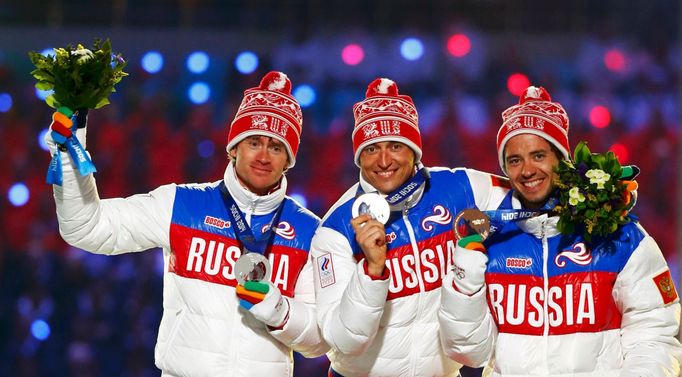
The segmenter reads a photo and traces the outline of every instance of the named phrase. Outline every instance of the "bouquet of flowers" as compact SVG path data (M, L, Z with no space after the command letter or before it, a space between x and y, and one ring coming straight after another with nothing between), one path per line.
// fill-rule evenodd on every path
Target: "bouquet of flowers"
M112 54L111 44L108 39L102 43L99 39L95 39L92 51L79 44L74 48L71 44L65 48L54 48L55 54L46 56L35 52L29 52L29 56L36 69L30 73L38 80L35 86L41 90L53 90L53 93L46 97L46 103L57 110L53 115L53 121L50 127L50 136L58 147L54 152L47 172L46 181L51 184L62 185L62 177L61 152L68 151L79 173L84 176L96 172L96 168L75 134L77 129L85 127L85 119L88 109L97 109L109 104L108 96L115 91L114 87L127 73L123 71L126 63L121 56Z
M619 225L627 223L631 220L627 215L633 204L632 193L636 188L636 182L622 180L623 168L612 151L602 154L591 153L585 142L580 142L575 149L573 162L566 160L561 160L557 170L557 176L555 180L559 195L559 203L554 209L560 218L557 226L560 232L565 234L572 233L577 229L583 229L585 238L589 243L594 236L606 236L616 231Z
M108 96L115 91L114 85L127 75L123 70L126 64L120 54L113 55L111 44L108 39L103 42L95 38L92 49L88 49L79 43L76 47L69 45L65 48L54 48L55 55L45 56L36 52L29 52L29 56L36 69L30 72L38 81L35 87L41 90L55 90L45 100L48 105L56 109L64 106L72 111L83 109L97 109L109 103Z

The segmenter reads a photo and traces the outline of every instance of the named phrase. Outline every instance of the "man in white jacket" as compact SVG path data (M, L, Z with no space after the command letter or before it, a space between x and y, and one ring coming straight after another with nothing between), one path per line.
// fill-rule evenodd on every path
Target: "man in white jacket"
M425 168L420 162L422 154L417 112L410 96L399 94L397 84L388 79L377 79L369 85L365 99L354 106L355 124L353 144L355 162L360 169L359 182L351 187L330 209L314 237L311 252L315 261L315 283L319 325L330 348L331 374L335 376L456 376L461 366L444 355L438 340L437 310L440 297L441 280L450 266L455 244L451 229L453 217L462 209L477 206L481 208L496 208L507 190L497 177L469 169ZM366 193L377 193L387 201L391 212L385 224L367 214L355 215L352 210L356 197Z
M560 104L554 102L543 88L529 87L521 97L520 103L505 110L497 141L500 166L510 179L512 189L498 209L506 211L545 211L541 215L524 220L505 224L483 243L458 244L454 257L454 268L444 279L439 315L441 342L445 353L456 361L474 367L487 366L492 376L652 376L676 376L680 374L681 346L676 338L679 328L680 304L668 267L657 244L635 220L621 226L611 235L586 241L581 232L561 235L556 227L558 216L551 214L547 205L555 188L553 180L560 159L569 159L568 116Z
M164 258L164 309L155 350L155 363L164 376L293 376L292 349L310 357L324 354L328 348L322 339L315 321L312 263L308 253L314 230L319 223L319 218L286 196L287 180L284 171L294 166L302 128L302 115L298 103L291 95L291 82L282 72L269 72L258 86L247 90L230 129L227 146L230 161L222 179L212 183L162 186L151 192L126 198L99 199L94 176L80 176L67 153L62 153L63 185L53 187L61 235L70 244L94 253L112 255L161 247ZM267 257L272 269L268 292L257 301L235 292L238 285L235 272L235 263L246 247ZM85 146L85 116L81 113L74 126L75 133ZM48 132L48 141L53 155L58 147Z

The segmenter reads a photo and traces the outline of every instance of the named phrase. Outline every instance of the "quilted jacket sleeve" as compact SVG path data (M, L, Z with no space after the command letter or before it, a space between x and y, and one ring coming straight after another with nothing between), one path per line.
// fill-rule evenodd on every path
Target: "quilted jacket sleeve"
M311 252L315 266L314 270L317 307L317 319L324 338L331 347L344 354L358 355L365 351L373 341L379 327L388 292L390 278L383 280L373 280L364 273L364 259L357 263L353 257L349 242L343 235L335 230L322 226L317 231L313 239Z
M71 245L94 253L110 255L144 250L156 247L168 247L168 235L172 206L175 194L175 185L163 186L147 194L136 195L128 198L119 198L100 200L93 174L82 176L76 172L68 153L62 153L63 183L62 187L54 185L53 190L60 232L64 240Z
M487 305L487 291L485 287L471 296L456 291L453 287L454 272L452 270L444 277L441 292L441 305L438 312L438 319L440 327L439 335L444 353L452 359L462 364L472 367L480 367L485 366L493 353L498 330Z
M680 305L667 265L657 244L650 236L646 235L641 241L619 274L613 290L614 298L622 314L621 335L624 357L624 363L621 376L678 376L680 372L680 363L682 359L682 348L676 337L679 331Z
M315 357L320 356L327 352L329 347L324 340L317 324L314 282L313 273L313 260L310 253L308 259L300 274L295 288L294 299L289 300L290 308L289 319L284 327L280 330L274 330L270 332L274 337L294 350L306 357Z

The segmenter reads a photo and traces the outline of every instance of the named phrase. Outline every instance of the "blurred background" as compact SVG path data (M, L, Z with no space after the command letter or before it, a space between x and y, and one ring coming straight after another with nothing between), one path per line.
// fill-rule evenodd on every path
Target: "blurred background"
M228 1L214 0L91 0L7 0L0 2L0 141L0 284L0 376L159 376L152 357L162 309L162 258L160 250L112 257L97 256L67 246L59 236L51 190L44 180L50 157L42 140L53 110L42 102L47 93L35 90L27 51L51 53L51 48L80 43L91 46L94 38L110 38L115 51L124 55L130 75L120 83L110 105L90 113L88 148L98 169L96 176L101 198L119 197L152 190L162 184L221 180L227 160L224 150L228 128L246 89L256 85L269 69L287 72L304 113L304 131L296 167L289 174L289 192L320 217L359 176L351 155L352 105L363 98L367 84L378 76L396 80L402 93L412 96L419 112L425 164L454 167L465 166L499 174L494 140L504 109L518 102L518 95L530 84L542 86L569 112L571 145L585 139L593 151L613 150L622 163L635 163L642 168L636 215L658 242L678 283L681 248L680 211L680 26L682 18L679 0L589 1L409 0L279 0ZM296 376L325 376L327 359L304 360L297 357ZM478 371L466 370L466 376L477 376Z

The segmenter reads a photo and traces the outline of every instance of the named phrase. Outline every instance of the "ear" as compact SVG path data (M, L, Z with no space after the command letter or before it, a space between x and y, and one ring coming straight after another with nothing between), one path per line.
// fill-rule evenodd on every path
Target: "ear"
M236 146L235 146L231 149L227 149L227 146L226 149L227 153L229 157L233 159L236 158Z

